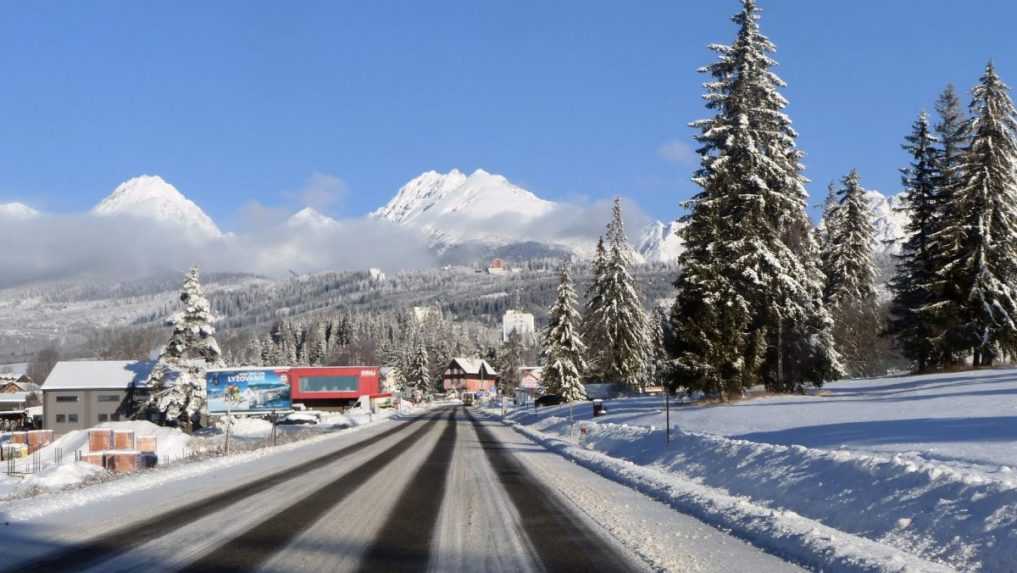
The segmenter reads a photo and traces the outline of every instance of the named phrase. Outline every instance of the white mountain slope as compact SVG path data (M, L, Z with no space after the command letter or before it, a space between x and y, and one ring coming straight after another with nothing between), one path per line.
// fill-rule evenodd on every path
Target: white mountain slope
M872 210L875 233L875 252L885 254L896 254L900 252L901 245L906 234L905 230L909 222L909 217L907 213L899 210L903 201L902 193L888 197L877 191L870 190L866 192L866 197Z
M114 192L97 205L92 211L94 215L108 217L125 215L153 220L178 226L184 229L190 238L202 240L219 238L224 235L210 217L199 207L183 195L173 186L158 176L143 175L128 180L118 186Z
M21 220L25 220L34 218L40 215L39 211L20 202L12 202L0 204L0 218L5 218Z
M678 256L684 251L684 244L678 233L684 225L677 221L666 224L660 221L655 221L643 229L640 234L636 246L636 250L647 263L676 263Z
M479 169L467 176L455 169L446 174L429 171L408 182L388 204L372 213L372 217L414 227L428 233L436 244L448 245L471 241L501 244L528 240L514 232L535 219L550 212L555 204L509 182L506 178Z

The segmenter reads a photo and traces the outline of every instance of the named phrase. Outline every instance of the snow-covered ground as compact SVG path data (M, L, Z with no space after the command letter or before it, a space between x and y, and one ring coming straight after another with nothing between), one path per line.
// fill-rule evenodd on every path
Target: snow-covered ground
M75 452L88 450L88 431L70 431L39 451L42 464L42 470L31 474L33 461L31 456L17 460L15 470L29 474L24 477L13 477L6 474L7 466L0 467L0 500L25 497L80 488L84 485L93 485L117 477L94 465L75 461ZM178 429L161 427L146 421L106 422L97 426L123 430L133 430L136 436L155 436L157 441L157 453L160 466L170 466L183 460L195 461L192 456L222 448L225 437L222 429L214 428L188 436ZM397 413L393 409L375 414L355 409L346 413L326 412L304 412L300 414L320 420L314 425L277 425L277 443L281 445L308 440L344 429L370 425L390 418ZM238 418L231 429L233 453L250 452L270 445L273 425L268 420L257 418ZM196 463L206 463L213 468L216 464L207 460ZM416 407L410 407L406 412L418 411Z
M814 396L760 397L726 405L685 405L671 409L672 443L665 443L663 402L659 397L607 400L608 415L593 421L590 404L575 407L571 425L569 407L514 411L507 417L523 431L582 464L623 481L700 518L732 530L757 544L828 568L846 565L831 557L846 550L841 540L858 539L963 570L1012 571L1017 558L1017 443L1017 369L837 382ZM901 557L890 552L881 568L885 567ZM870 546L857 555L875 552ZM860 548L854 540L846 546Z

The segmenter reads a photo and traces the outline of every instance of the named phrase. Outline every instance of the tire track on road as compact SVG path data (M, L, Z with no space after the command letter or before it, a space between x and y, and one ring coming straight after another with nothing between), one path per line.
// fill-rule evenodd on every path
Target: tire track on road
M341 477L307 496L298 502L276 513L244 533L181 569L179 573L247 573L255 570L310 527L318 520L376 474L418 442L441 419L434 415L420 428L394 445L368 460Z
M4 573L12 573L26 571L41 571L56 573L79 571L128 552L150 541L228 507L242 500L294 479L298 479L306 472L315 470L362 450L403 430L416 421L415 419L400 424L373 437L280 471L242 486L185 505L149 518L139 523L119 528L95 538L32 561L20 563L0 570Z
M608 545L605 540L580 517L558 499L550 489L523 466L485 426L479 422L467 408L466 412L477 433L484 453L513 504L519 512L523 529L538 554L542 568L551 573L563 572L616 571L641 571L642 567L637 567L627 558Z
M457 426L456 413L454 409L447 426L428 456L401 494L387 520L362 558L358 570L364 573L383 571L393 572L426 570L430 559L431 547L448 480L448 475L457 438Z

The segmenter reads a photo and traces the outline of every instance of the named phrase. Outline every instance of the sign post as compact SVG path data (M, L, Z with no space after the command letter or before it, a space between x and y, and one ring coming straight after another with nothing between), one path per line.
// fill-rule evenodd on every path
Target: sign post
M670 415L669 400L669 389L666 385L664 388L665 401L666 419L666 443L669 444L671 435Z

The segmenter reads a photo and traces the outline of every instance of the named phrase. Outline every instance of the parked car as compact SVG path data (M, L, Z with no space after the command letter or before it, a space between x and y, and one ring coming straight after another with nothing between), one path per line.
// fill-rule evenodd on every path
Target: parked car
M535 406L537 407L558 405L562 403L562 396L555 394L545 394L535 400Z

